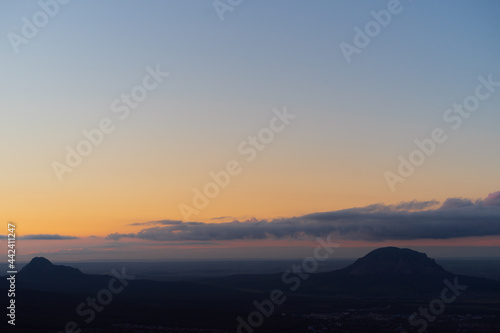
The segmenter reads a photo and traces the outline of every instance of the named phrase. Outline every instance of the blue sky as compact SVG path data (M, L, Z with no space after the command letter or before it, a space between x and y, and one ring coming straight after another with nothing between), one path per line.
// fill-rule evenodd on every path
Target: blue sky
M271 218L288 217L380 203L435 199L442 201L452 197L481 198L499 190L499 91L491 95L458 131L448 133L450 138L417 172L393 193L388 189L382 173L397 168L398 155L408 155L415 147L414 140L428 137L433 128L443 127L443 112L475 91L480 75L500 81L500 3L496 1L453 1L400 0L401 11L348 64L338 44L345 42L352 45L356 26L362 28L373 19L370 11L386 10L390 1L243 1L220 20L212 1L90 1L61 4L59 10L17 54L9 41L8 33L22 34L23 17L30 19L42 9L37 1L4 1L0 6L2 98L1 135L3 199L9 208L0 218L24 223L28 234L47 233L87 236L130 232L119 227L135 221L180 219L177 204L191 200L193 187L204 185L209 171L216 170L235 157L237 144L269 122L272 109L285 107L297 116L297 120L279 136L239 178L197 218L204 221L217 216ZM82 138L82 129L94 128L103 117L116 118L109 105L142 81L148 67L158 66L170 76L124 121L115 123L117 129L60 184L50 163L64 159L66 145L75 146Z

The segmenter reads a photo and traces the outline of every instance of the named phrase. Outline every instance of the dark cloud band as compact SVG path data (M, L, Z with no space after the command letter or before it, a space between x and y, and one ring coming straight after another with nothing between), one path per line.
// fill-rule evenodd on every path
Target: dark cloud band
M107 235L108 239L117 240L124 237L160 241L212 241L252 239L305 239L326 236L332 234L343 239L373 241L427 239L445 239L478 236L487 236L500 235L500 191L489 195L486 199L473 201L461 198L451 198L435 209L428 209L440 204L436 201L413 201L390 205L379 204L330 212L315 213L298 217L274 220L253 220L218 223L191 222L183 223L179 221L163 220L167 223L157 223L163 221L156 221L155 226L143 229L136 233L115 233ZM151 221L146 223L136 225L152 225Z

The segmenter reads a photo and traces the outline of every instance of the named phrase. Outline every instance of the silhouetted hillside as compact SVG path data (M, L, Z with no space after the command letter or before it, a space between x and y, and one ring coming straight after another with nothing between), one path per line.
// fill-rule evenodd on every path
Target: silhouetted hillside
M419 276L424 275L445 276L450 273L436 263L434 259L430 259L425 253L421 253L410 249L402 249L394 247L387 247L374 250L363 257L357 260L349 266L341 270L349 275L356 276L361 276L396 275L412 275Z
M444 280L453 282L456 276L459 282L468 284L467 293L500 293L500 282L488 279L471 277L454 274L446 270L425 254L409 249L402 249L394 247L387 247L374 250L345 268L329 272L312 274L306 279L301 282L298 292L313 295L319 295L332 297L385 298L411 298L437 294L445 287ZM263 291L272 289L273 286L286 285L283 281L291 281L296 274L279 274L267 275L240 275L210 280L212 284L243 290Z
M439 297L447 281L468 287L460 296L460 302L470 302L465 305L456 304L457 313L468 313L482 302L481 313L500 314L500 309L493 303L500 295L500 282L486 279L456 275L447 271L424 254L411 250L391 247L374 250L345 268L325 273L308 274L303 280L291 269L281 274L242 275L202 280L195 282L167 282L139 280L127 273L125 267L120 267L106 275L89 275L67 266L53 264L45 258L35 258L18 273L16 282L17 312L20 318L32 318L33 321L24 322L25 327L62 328L68 320L74 320L85 328L87 316L78 315L76 309L90 299L102 297L105 292L113 298L96 317L90 326L103 327L118 323L127 323L163 325L167 327L215 327L231 329L235 327L235 318L255 310L255 300L268 300L271 290L282 289L287 301L279 309L269 322L280 327L289 323L292 330L295 326L291 324L289 317L283 318L278 315L282 312L301 314L315 312L336 312L344 313L346 308L361 308L365 311L388 311L388 304L400 304L391 311L412 313L424 302ZM2 278L0 291L8 289L7 280ZM193 313L197 313L197 321L192 320ZM300 315L296 321L303 323ZM453 309L450 304L446 311Z
M386 247L374 250L345 268L336 271L316 274L307 287L310 292L318 291L331 293L340 296L375 297L384 298L401 298L431 295L437 293L445 287L444 280L453 282L456 277L460 284L467 284L467 290L463 293L485 292L500 293L500 282L479 278L457 275L447 271L424 253L419 252L409 249L402 249L394 247Z
M101 288L110 279L105 276L99 275L88 275L75 268L62 265L54 265L48 259L41 257L35 257L25 266L19 272L16 277L16 284L18 289L24 289L55 292L62 293L91 293Z
M36 257L31 260L31 262L27 265L19 272L17 276L18 278L26 281L31 280L36 280L38 281L52 279L66 278L70 279L75 278L80 278L83 274L80 270L67 266L59 265L55 265L51 263L48 259L41 257Z

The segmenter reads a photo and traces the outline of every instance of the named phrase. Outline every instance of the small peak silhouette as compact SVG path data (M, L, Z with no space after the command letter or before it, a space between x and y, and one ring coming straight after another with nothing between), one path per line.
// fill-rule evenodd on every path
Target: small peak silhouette
M51 278L56 277L58 278L73 277L84 274L77 269L72 267L60 265L55 265L47 259L43 257L36 257L31 260L29 264L22 268L18 275L20 278L29 280L34 279L38 280Z

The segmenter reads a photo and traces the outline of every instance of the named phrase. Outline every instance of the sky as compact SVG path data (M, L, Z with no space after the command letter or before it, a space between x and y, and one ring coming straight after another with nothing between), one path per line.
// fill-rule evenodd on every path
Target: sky
M0 64L2 105L0 122L1 156L0 219L6 227L0 233L4 248L8 222L15 222L19 260L27 260L40 254L56 261L117 259L298 257L309 254L318 237L333 236L340 245L339 256L352 257L364 249L388 245L427 249L437 256L467 256L471 254L500 256L500 152L498 148L500 117L500 3L494 0L438 2L428 0L338 1L243 0L151 1L40 1L3 1L0 5Z

